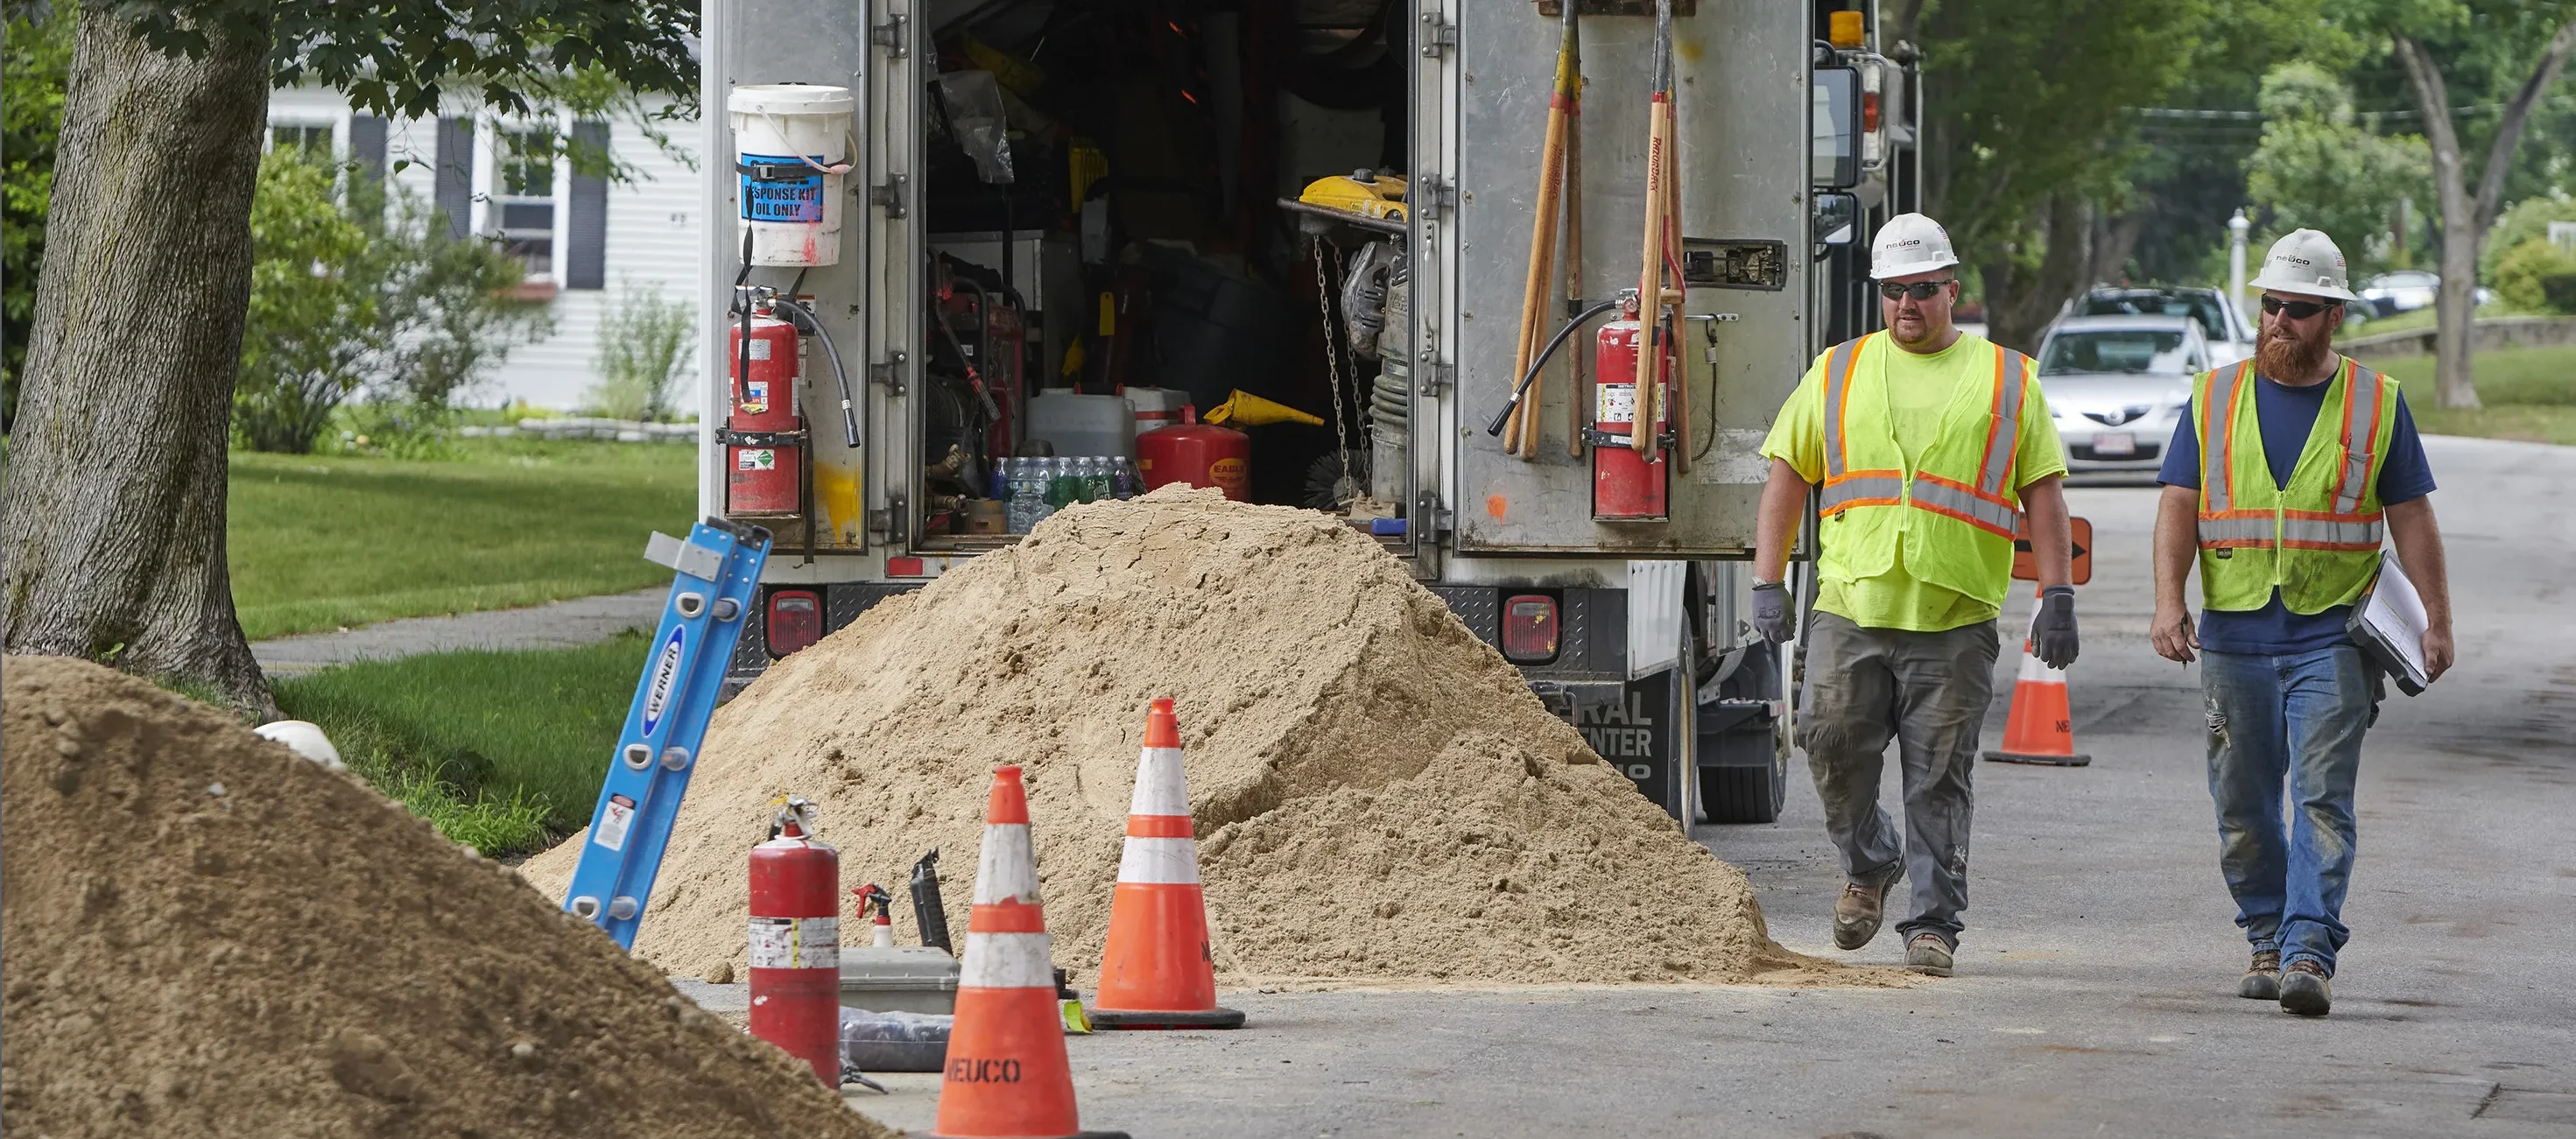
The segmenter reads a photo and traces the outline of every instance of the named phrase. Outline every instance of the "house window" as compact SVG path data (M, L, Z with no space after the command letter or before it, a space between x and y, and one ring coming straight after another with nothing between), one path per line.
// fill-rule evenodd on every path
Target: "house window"
M332 156L334 145L334 128L330 125L281 124L270 127L270 140L272 149L302 148L324 158Z
M555 249L555 158L552 138L533 132L507 134L501 139L490 206L492 228L510 254L523 262L529 277L552 278L556 272Z

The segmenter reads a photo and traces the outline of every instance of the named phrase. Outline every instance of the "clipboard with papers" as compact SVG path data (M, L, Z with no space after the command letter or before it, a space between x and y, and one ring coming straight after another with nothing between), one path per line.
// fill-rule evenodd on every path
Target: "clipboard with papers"
M2430 621L2418 593L2392 552L2383 552L2380 571L2373 585L2353 607L2347 626L2349 637L2409 696L2420 695L2431 683L2424 663L2423 639Z

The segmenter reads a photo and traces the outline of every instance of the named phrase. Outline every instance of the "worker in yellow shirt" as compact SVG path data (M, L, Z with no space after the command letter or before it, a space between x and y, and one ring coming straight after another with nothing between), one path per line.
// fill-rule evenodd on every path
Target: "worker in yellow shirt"
M1873 243L1872 276L1880 282L1882 330L1836 346L1820 356L1783 407L1761 453L1773 461L1759 516L1753 604L1756 631L1776 644L1797 633L1784 571L1812 489L1820 488L1816 596L1805 646L1804 687L1796 723L1847 883L1834 908L1833 939L1846 951L1867 945L1879 929L1886 897L1900 879L1913 877L1911 917L1898 924L1910 970L1950 976L1967 899L1966 874L1972 815L1971 767L1992 694L1999 608L2008 590L2016 527L2027 512L2043 598L2031 632L2036 655L2053 669L2071 665L2077 651L2062 448L2029 358L1954 327L1958 261L1946 232L1928 217L1910 213L1891 219ZM1883 757L1891 738L1898 743L1906 826L1902 842L1878 800Z

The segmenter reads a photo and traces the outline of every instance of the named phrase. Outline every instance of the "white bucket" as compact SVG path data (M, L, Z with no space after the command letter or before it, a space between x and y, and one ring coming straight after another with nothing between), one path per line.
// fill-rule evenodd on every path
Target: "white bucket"
M838 261L845 175L854 161L850 139L855 102L845 86L779 84L736 86L728 96L728 112L736 147L739 208L737 241L750 234L751 264L762 266L832 265Z

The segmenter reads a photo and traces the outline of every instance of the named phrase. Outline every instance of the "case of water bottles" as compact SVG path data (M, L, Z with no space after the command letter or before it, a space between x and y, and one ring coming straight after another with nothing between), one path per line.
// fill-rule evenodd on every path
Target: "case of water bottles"
M1130 457L1121 456L1018 457L1001 459L995 464L993 496L1003 500L1008 533L1025 534L1060 509L1076 504L1111 499L1130 499L1143 489Z

